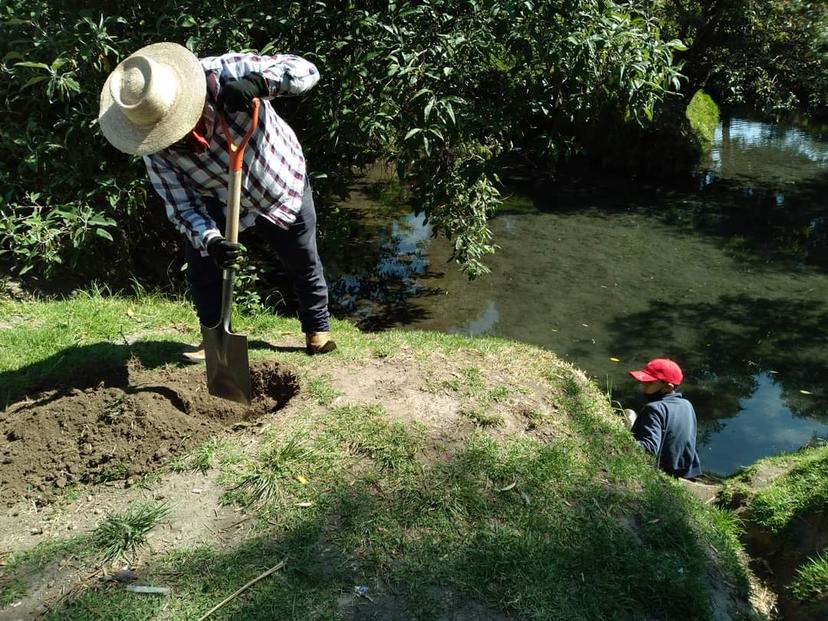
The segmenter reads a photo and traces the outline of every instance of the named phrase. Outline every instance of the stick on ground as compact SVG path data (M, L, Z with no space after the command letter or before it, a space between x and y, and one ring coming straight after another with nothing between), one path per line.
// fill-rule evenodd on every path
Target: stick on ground
M200 617L198 621L203 621L215 612L242 593L259 581L274 573L285 566L287 558L278 563L278 564L251 580L211 609L201 617Z

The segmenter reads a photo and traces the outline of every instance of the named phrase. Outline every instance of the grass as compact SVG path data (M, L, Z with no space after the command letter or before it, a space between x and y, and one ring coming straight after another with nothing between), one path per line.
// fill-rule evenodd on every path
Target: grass
M750 521L774 533L779 533L786 529L794 519L804 514L824 510L828 505L828 444L801 450L796 453L762 460L753 466L737 474L726 483L723 497L729 501L741 500L746 506L745 517ZM782 473L770 481L768 485L757 491L751 489L750 480L760 468L778 467Z
M285 495L308 482L308 476L315 468L311 465L316 452L296 434L286 438L271 437L260 445L256 453L252 458L242 461L235 469L235 479L232 483L227 497L246 507L266 507L272 505L278 500L283 500Z
M443 381L442 386L448 390L459 393L467 398L473 398L481 395L485 387L481 370L476 367L468 367L461 370L459 374L452 379Z
M19 579L13 578L6 580L0 580L0 608L8 606L18 601L27 595L28 590L25 584Z
M191 618L283 556L291 558L288 569L229 606L220 618L266 619L271 618L331 619L344 617L340 594L354 584L369 584L375 589L374 576L395 585L390 618L432 619L448 613L443 593L534 619L634 618L645 609L656 618L704 619L710 613L703 576L706 559L687 512L693 502L652 477L643 494L609 492L600 486L566 444L552 447L528 438L498 440L483 432L472 434L453 458L430 465L419 460L423 437L394 424L383 411L364 406L347 406L327 413L332 426L301 449L296 443L275 444L258 455L273 457L287 487L267 497L272 516L281 516L277 528L224 551L210 546L166 554L156 570L175 589L176 597L164 603L170 618ZM138 600L115 589L88 592L53 618L79 619L90 610L107 610L103 618L142 618L161 604ZM338 445L333 462L320 468L317 455ZM632 531L616 518L629 512L638 526ZM291 482L299 472L312 472L305 487ZM293 510L305 490L313 505Z
M0 569L0 608L7 606L25 597L28 592L27 581L33 576L39 573L49 566L61 560L67 561L71 560L78 561L89 557L92 552L92 547L88 536L83 535L67 539L54 539L42 542L30 549L12 554L6 560L5 564Z
M215 619L451 618L461 609L479 617L503 615L534 620L570 620L659 618L710 619L709 575L720 576L746 598L744 571L735 559L739 551L735 522L726 514L695 501L680 485L655 471L620 426L597 387L550 353L504 341L420 332L362 335L344 323L335 326L340 352L335 356L311 358L285 351L276 355L302 369L304 399L291 415L272 417L263 433L246 434L245 441L212 439L188 455L178 467L206 471L226 488L225 501L241 505L251 517L251 530L220 543L158 550L141 569L142 582L172 587L172 598L139 597L107 584L94 585L49 613L47 619L196 619L219 601L282 558L289 558L286 569L266 579L214 615ZM65 373L64 361L122 363L133 353L147 366L166 364L181 341L196 336L192 312L184 305L152 298L112 299L93 295L50 304L0 302L0 312L28 316L20 337L0 329L0 385L20 394ZM445 444L415 411L401 415L373 403L346 402L332 386L331 371L374 358L392 358L404 351L412 373L425 378L443 356L457 376L440 375L431 386L450 397L477 423ZM134 555L163 514L162 505L140 503L102 521L85 545L109 559ZM523 413L538 424L554 417L556 435L550 440L491 429L521 397L541 390L548 403ZM237 324L253 341L299 330L295 320L242 316ZM120 332L135 333L139 328L145 336L132 346L119 344ZM369 585L374 602L352 598L353 586ZM26 583L20 560L8 577ZM505 369L519 380L505 381ZM251 356L276 354L253 350Z
M314 377L312 377L307 380L305 389L309 395L321 405L330 405L341 393L332 387L330 375L324 374Z
M796 599L802 602L809 602L818 599L828 598L828 549L810 559L801 567L797 571L796 577L789 586L789 590Z
M196 471L204 474L216 466L216 462L229 448L227 441L213 436L190 453L183 457L174 460L167 465L168 471L175 472Z
M485 427L490 426L501 426L505 421L503 416L499 414L493 413L481 407L477 407L475 408L465 408L461 411L461 415L471 420L477 424Z
M92 541L94 545L102 554L103 562L108 563L118 560L133 560L136 554L146 543L146 535L168 512L168 507L160 503L152 502L131 504L124 512L110 515L100 522L92 534Z

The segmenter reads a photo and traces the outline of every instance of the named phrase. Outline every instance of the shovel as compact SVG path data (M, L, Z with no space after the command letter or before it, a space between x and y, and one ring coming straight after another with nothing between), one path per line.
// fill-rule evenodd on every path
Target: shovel
M214 327L201 326L205 348L208 390L211 395L246 404L251 402L252 390L249 366L247 337L245 335L233 334L230 327L233 299L235 268L223 269L221 308L220 322ZM252 121L248 130L238 145L233 144L232 136L223 115L219 113L219 120L228 143L229 157L228 188L228 208L226 216L226 232L225 237L229 242L238 243L238 233L242 174L244 151L247 143L258 124L259 108L260 102L255 98L252 103L251 117Z

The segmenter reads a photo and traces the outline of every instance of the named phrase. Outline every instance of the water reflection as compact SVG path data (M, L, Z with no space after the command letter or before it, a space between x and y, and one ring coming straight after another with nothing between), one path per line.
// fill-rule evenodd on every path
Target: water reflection
M328 267L335 310L372 329L397 327L500 336L544 346L587 371L620 400L634 402L638 387L625 373L658 355L679 359L686 372L685 394L693 401L700 416L704 467L725 474L760 457L799 446L814 434L826 434L828 398L824 385L828 370L828 221L825 212L828 183L828 143L822 135L735 119L719 130L715 149L695 191L683 192L641 188L603 179L572 180L556 185L534 200L516 199L491 222L500 250L489 262L493 274L471 284L452 265L442 269L452 250L443 239L432 240L430 228L419 218L363 200L354 206L353 217L361 223L375 219L374 226L349 227L345 241L326 256L348 255Z
M421 215L405 214L394 219L390 225L373 230L367 229L363 233L367 239L361 242L358 236L351 236L345 253L330 251L325 254L337 257L327 267L332 310L336 315L348 315L365 329L380 329L388 326L387 322L412 321L425 318L428 313L424 309L412 307L410 300L427 295L430 291L416 280L427 275L429 263L426 253L432 230Z
M735 154L745 154L754 149L763 149L785 156L806 158L820 166L828 165L828 145L821 137L800 128L736 118L723 120L715 132L714 147L709 157L716 167L722 168L722 153Z
M703 442L700 448L700 457L706 469L716 472L730 472L739 467L746 466L767 455L794 450L815 439L828 437L828 425L794 415L787 404L782 387L769 372L760 372L753 376L755 387L749 397L740 400L740 411L735 417L724 420L701 422L700 427Z
M457 333L472 336L479 336L490 332L491 330L499 320L500 315L497 309L497 304L494 300L490 300L487 304L481 316L471 321L463 329L451 329L449 333Z

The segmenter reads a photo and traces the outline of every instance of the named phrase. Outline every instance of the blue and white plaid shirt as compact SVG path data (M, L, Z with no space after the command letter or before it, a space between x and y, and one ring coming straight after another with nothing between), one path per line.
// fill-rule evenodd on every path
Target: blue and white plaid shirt
M227 194L228 146L216 115L216 102L222 86L228 79L238 79L252 72L258 72L266 79L270 97L300 95L311 89L319 80L319 73L313 64L295 55L259 56L248 54L228 54L222 56L199 59L207 77L207 94L203 117L203 136L209 145L200 152L188 145L186 140L143 158L152 184L165 203L168 217L180 232L185 235L195 248L204 251L209 240L223 234L207 213L202 197L214 197L226 205ZM251 138L245 150L241 194L240 231L252 226L257 217L261 216L286 229L294 222L301 207L306 175L304 155L293 131L265 99L260 107L258 128ZM252 121L248 113L237 113L226 118L234 141L238 143Z

